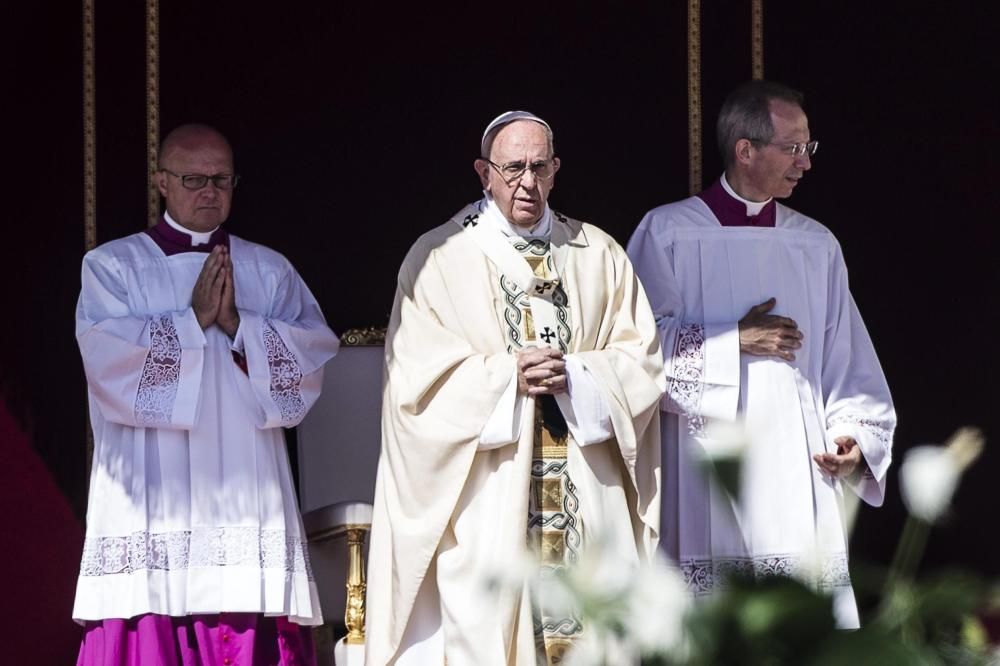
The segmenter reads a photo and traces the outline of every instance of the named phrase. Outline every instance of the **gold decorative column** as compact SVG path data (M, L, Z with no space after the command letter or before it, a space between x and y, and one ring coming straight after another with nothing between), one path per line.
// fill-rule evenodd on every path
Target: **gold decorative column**
M147 136L146 140L147 156L147 224L151 227L158 223L160 216L160 196L155 180L155 176L157 169L159 136L160 132L159 123L159 21L158 0L146 0L146 118Z
M89 251L97 245L96 232L96 105L94 0L83 0L82 7L83 59L83 110L83 192L84 250ZM88 476L92 463L94 445L92 431L88 414L86 418L86 461Z
M700 0L689 0L687 15L688 20L687 43L688 65L689 171L689 194L694 195L702 190L702 156L701 71L700 44L701 33L700 24Z
M362 549L365 541L365 533L371 526L363 525L347 525L346 529L348 550L348 561L347 596L345 612L345 624L348 631L345 642L350 645L361 645L365 644L366 585L364 561Z
M752 33L751 37L752 61L752 78L755 80L762 80L764 75L763 56L763 0L752 0L751 15L751 25Z
M83 167L84 183L84 240L85 252L96 247L96 117L94 33L94 0L83 0L83 138L84 162Z

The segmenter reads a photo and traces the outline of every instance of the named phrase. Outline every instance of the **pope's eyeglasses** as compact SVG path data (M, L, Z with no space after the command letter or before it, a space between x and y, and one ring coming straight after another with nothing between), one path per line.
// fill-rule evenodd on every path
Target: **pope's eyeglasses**
M547 180L553 177L555 172L554 159L539 161L528 164L522 161L509 162L502 165L497 164L486 158L482 158L490 165L494 168L509 186L521 180L529 170L537 180Z

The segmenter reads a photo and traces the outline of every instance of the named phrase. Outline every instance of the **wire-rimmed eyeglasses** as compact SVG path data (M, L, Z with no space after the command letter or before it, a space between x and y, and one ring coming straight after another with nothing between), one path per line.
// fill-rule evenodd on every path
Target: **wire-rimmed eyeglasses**
M547 160L533 162L529 165L523 161L518 161L510 162L500 165L493 162L487 158L483 158L486 162L492 166L506 183L510 185L520 180L529 170L537 180L547 180L553 177L555 172L555 157Z
M199 190L207 186L209 179L217 189L224 190L230 190L236 187L240 177L236 174L216 174L212 175L198 174L179 174L171 171L165 168L161 168L160 170L179 179L183 188L190 190Z
M804 143L777 143L750 138L751 142L763 145L773 145L779 147L785 152L796 157L800 157L805 155L814 156L818 150L819 146L819 142L814 140Z

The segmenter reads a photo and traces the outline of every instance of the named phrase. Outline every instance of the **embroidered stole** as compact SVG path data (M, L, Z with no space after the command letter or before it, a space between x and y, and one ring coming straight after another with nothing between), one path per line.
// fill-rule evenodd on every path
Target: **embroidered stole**
M568 353L571 336L571 322L566 294L559 276L561 252L553 252L550 240L538 238L506 237L497 230L479 224L478 214L469 214L461 223L500 272L499 287L503 296L503 319L508 352L512 353L529 346L550 346ZM582 526L576 487L569 475L567 453L570 433L553 396L542 396L535 400L534 434L527 534L528 547L539 559L542 578L554 575L560 570L578 563L582 546ZM582 636L583 626L577 613L550 612L550 605L535 593L531 601L538 664L557 664L563 661L574 640Z

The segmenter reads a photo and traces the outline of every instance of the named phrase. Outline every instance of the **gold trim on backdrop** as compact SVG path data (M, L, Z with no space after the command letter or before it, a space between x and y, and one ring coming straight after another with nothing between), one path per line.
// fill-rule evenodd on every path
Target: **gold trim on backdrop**
M155 180L155 174L157 170L158 148L160 130L159 125L159 0L146 0L146 80L147 172L147 223L151 227L158 223L160 216L160 196Z
M85 252L96 247L96 120L95 81L94 0L83 0L83 102L84 198L84 240Z
M83 0L82 6L83 58L83 158L84 250L89 251L96 246L96 123L94 11L94 0ZM92 463L94 445L89 413L85 418L86 467L89 475Z
M693 196L702 190L702 143L701 54L700 0L688 0L688 23L687 44L688 66L688 104L689 136L689 192Z
M751 17L751 22L752 34L751 38L752 58L752 78L755 80L762 80L764 75L763 55L763 0L752 0Z

